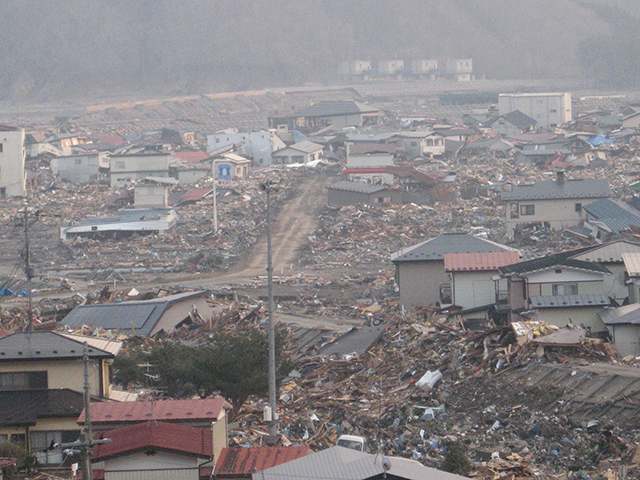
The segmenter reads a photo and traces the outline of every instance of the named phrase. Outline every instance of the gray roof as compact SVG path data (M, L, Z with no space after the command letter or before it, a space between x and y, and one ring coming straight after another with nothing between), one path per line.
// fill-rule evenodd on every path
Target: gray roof
M428 261L433 260L443 260L446 253L478 253L507 251L516 250L510 247L465 233L446 233L439 236L395 253L391 257L392 262Z
M324 346L319 350L318 354L323 355L336 355L341 356L355 353L356 354L364 353L376 343L385 331L386 325L380 325L371 327L355 328L341 336L334 341Z
M360 452L342 447L336 446L252 474L252 480L282 480L303 479L324 480L363 480L373 478L377 478L386 471L391 478L411 480L463 480L468 478L424 466L418 462L409 459L394 457L387 457ZM382 465L383 460L389 461L390 467L387 471Z
M344 101L321 101L307 107L294 112L291 116L296 118L309 117L317 117L336 116L372 112L376 112L379 110L361 105L353 101Z
M567 179L563 182L551 181L541 181L534 184L522 185L515 185L511 191L505 191L501 192L501 196L502 200L538 200L557 199L606 198L610 196L609 180L605 179L583 179L579 180Z
M616 308L606 309L598 314L601 319L606 325L625 324L640 324L640 302L631 304Z
M612 233L618 233L628 229L630 225L635 225L640 226L640 211L629 205L623 202L605 198L589 204L583 207L588 214L588 220L602 222Z
M179 301L201 296L204 292L188 292L150 300L134 301L119 303L84 305L75 307L62 321L60 325L75 328L85 325L107 329L113 329L128 333L135 333L141 335L150 335L154 328L170 305Z
M586 294L582 295L543 296L537 296L529 298L529 302L532 308L557 308L580 307L606 306L610 305L610 298L604 294Z
M35 331L31 332L16 332L0 338L0 362L5 361L25 360L29 361L38 360L51 360L78 359L82 358L84 349L83 343L69 338L59 333L50 331ZM113 358L114 354L88 345L88 354L90 358Z
M602 263L623 263L622 253L640 253L640 244L622 240L606 244L599 245L579 254L574 255L570 258L591 262Z
M526 128L534 125L537 123L536 120L528 116L519 110L515 110L506 114L495 118L488 123L489 126L494 123L500 119L503 119L513 125L519 128Z
M327 187L327 189L353 192L370 194L385 190L389 188L384 185L375 185L367 183L361 182L339 181Z
M312 153L323 149L322 145L317 144L309 141L305 140L294 144L287 148L290 148L301 151L307 153Z

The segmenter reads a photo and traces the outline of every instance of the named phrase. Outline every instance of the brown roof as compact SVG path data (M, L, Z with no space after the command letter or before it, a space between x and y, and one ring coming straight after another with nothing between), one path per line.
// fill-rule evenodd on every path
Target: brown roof
M101 423L105 424L136 423L149 420L178 422L207 420L211 421L216 420L220 417L224 410L230 408L228 402L219 396L214 398L179 400L139 401L95 403L91 404L91 421L95 424ZM84 410L78 419L79 424L84 424Z
M216 464L214 475L218 478L245 476L251 479L251 474L257 472L291 461L309 454L309 447L305 445L301 446L277 447L260 447L244 448L240 447L224 448Z
M520 251L503 251L501 252L462 253L444 253L444 263L445 271L487 271L496 270L500 267L520 262Z

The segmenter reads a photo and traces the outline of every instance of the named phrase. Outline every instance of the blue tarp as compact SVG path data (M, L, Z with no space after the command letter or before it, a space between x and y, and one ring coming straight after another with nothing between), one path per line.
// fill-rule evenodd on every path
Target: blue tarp
M587 142L594 146L599 146L605 143L613 143L614 141L613 139L609 139L604 135L598 135L587 140Z
M15 295L15 292L5 287L0 290L0 295L3 296L10 296Z

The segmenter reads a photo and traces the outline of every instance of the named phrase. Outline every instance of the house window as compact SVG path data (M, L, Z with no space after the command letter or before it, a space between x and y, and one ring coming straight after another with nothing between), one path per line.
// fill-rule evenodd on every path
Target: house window
M451 304L452 302L452 289L451 284L447 283L440 285L440 299L443 304Z
M60 464L63 460L63 453L61 449L47 450L51 443L70 443L75 441L79 438L80 430L74 430L70 431L35 431L30 434L32 452L33 450L40 464Z
M555 109L550 109L550 113L555 113L558 111Z
M514 219L518 219L519 218L519 214L518 203L514 203L511 203L510 210L510 218Z
M579 213L583 212L582 211L582 204L580 203L576 203L575 206L575 211Z
M535 215L535 205L521 205L520 208L520 214L523 216L530 216Z
M0 373L0 391L15 390L24 390L47 389L48 387L47 371L36 371L34 372L6 372Z
M571 283L567 284L552 284L552 296L573 295L578 295L578 285L575 283Z
M0 143L0 153L3 152L3 145L4 144Z

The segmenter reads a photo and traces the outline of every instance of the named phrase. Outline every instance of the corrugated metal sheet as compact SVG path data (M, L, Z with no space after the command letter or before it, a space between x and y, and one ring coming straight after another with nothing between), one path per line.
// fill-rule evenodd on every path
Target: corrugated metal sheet
M444 265L445 271L486 271L497 270L499 267L516 263L520 260L520 251L503 251L501 252L456 253L448 253L444 254Z
M216 478L234 477L240 475L249 475L296 459L304 456L309 453L309 447L305 445L303 446L277 447L260 447L244 448L240 447L228 448L223 449L217 462L216 461L215 472Z
M604 323L608 325L623 324L640 324L640 303L635 303L616 308L607 309L598 314Z
M582 295L571 295L549 296L535 296L530 298L529 302L532 308L556 308L577 307L600 306L606 306L610 305L610 299L607 295L601 294L584 294Z
M179 400L162 400L151 402L140 401L130 402L115 402L95 403L91 404L91 419L93 423L112 424L140 422L152 420L165 421L194 421L207 420L212 421L218 419L224 408L231 408L224 398L217 397L215 398ZM84 423L84 410L78 420L80 424Z
M629 276L634 277L640 276L640 253L623 252L622 255L623 262L624 260L625 267Z

